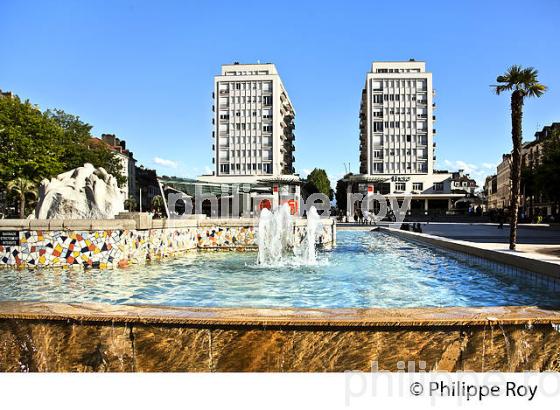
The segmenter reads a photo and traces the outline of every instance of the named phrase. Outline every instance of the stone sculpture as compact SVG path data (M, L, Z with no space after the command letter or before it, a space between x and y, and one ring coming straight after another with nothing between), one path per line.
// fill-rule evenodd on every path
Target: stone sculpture
M91 164L87 163L83 166L61 174L49 180L43 180L39 188L39 199L34 216L38 219L112 219L115 215L124 210L124 194L118 186L116 179L103 168L96 168Z

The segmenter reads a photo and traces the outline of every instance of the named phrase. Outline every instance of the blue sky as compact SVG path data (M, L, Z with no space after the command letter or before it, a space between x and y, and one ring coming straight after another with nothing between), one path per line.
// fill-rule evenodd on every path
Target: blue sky
M303 175L314 167L324 167L333 181L344 173L344 162L350 162L353 173L358 171L358 113L360 93L372 60L424 60L433 74L437 107L437 168L446 169L465 168L481 182L510 147L509 97L494 95L488 87L512 63L538 67L540 80L550 87L546 96L525 102L524 137L531 140L538 127L560 120L560 30L558 22L560 2L556 0L526 1L358 1L269 2L135 1L0 1L0 89L9 90L45 108L61 108L94 125L94 134L113 133L126 140L139 162L166 175L196 176L211 168L211 97L213 78L223 62L275 62L296 110L296 170Z

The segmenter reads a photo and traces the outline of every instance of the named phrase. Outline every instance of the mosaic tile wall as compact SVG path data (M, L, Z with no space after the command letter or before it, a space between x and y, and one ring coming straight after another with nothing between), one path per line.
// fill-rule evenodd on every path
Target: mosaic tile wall
M229 227L212 226L208 227L201 227L197 228L197 246L200 248L251 248L257 246L256 237L256 230L253 226L237 227Z
M15 266L23 268L44 267L77 267L106 269L132 264L143 263L148 260L166 257L197 249L253 249L257 248L256 229L252 226L208 226L204 227L172 228L141 230L127 229L87 231L76 231L56 230L52 231L26 230L19 232L19 246L0 246L0 266ZM328 243L332 241L332 226L324 227L320 243ZM297 227L296 232L300 237L305 234L305 227Z
M0 265L27 267L47 266L56 267L89 267L105 269L124 265L128 263L140 263L148 259L172 255L178 252L196 248L196 228L168 229L138 231L133 230L65 231L20 231L20 246L0 246Z

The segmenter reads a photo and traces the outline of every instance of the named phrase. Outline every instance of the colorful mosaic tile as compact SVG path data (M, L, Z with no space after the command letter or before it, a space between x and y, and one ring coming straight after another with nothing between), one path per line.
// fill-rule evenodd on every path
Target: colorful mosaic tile
M0 246L0 266L37 267L77 267L106 269L130 264L143 263L147 260L172 256L176 254L195 249L236 249L247 248L252 249L257 246L257 238L256 229L252 226L212 226L208 227L173 228L142 230L52 231L23 231L19 232L20 246ZM330 226L325 228L322 237L323 244L332 241L332 230ZM296 234L301 240L305 234L305 227L296 227Z

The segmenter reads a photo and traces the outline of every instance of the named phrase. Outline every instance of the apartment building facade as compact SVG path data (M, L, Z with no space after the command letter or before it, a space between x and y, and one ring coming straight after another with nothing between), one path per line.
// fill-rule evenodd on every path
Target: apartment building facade
M427 211L431 205L438 208L451 208L454 201L465 195L453 192L453 174L446 171L438 171L434 169L435 155L435 114L434 92L431 72L426 71L426 63L412 59L408 61L386 62L373 62L361 94L360 115L360 176L354 176L351 180L369 182L368 192L376 191L386 195L402 196L409 193L423 203L422 208Z
M126 177L127 182L121 189L125 197L128 198L131 196L137 198L138 196L136 185L136 177L135 173L136 167L136 160L133 155L133 152L127 149L126 145L126 141L120 139L114 134L102 134L100 138L95 137L91 138L90 142L95 144L104 143L112 150L121 163L122 168L121 173L122 176Z
M545 148L545 141L555 133L560 131L560 123L556 122L546 126L540 131L536 132L534 140L524 143L521 151L522 161L522 169L528 171L533 171L541 164ZM504 154L500 163L497 167L497 188L494 197L488 199L488 208L503 209L509 208L511 203L511 154ZM541 194L529 195L527 189L522 187L520 194L520 205L522 208L523 214L529 217L536 215L548 216L557 214L556 204L546 201Z
M203 178L210 181L254 182L264 177L274 177L294 174L295 110L274 64L243 64L236 63L223 65L220 74L214 77L213 106L213 176Z

